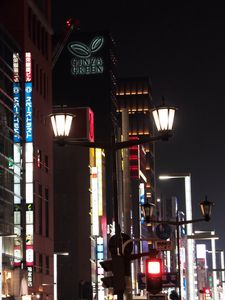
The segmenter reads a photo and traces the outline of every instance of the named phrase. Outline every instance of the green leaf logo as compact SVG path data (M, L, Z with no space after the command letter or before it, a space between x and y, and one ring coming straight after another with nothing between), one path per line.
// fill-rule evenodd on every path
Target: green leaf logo
M90 44L90 47L81 42L71 42L67 47L70 52L74 55L80 58L87 58L91 56L91 54L96 52L99 51L102 46L104 42L104 38L100 36L94 37Z
M90 49L92 53L96 52L102 47L104 39L103 41L103 37L98 37L100 36L96 37L91 41L90 45Z
M80 42L73 42L68 45L68 50L74 55L80 58L86 58L90 57L91 53L90 49L89 48L89 47L84 44Z

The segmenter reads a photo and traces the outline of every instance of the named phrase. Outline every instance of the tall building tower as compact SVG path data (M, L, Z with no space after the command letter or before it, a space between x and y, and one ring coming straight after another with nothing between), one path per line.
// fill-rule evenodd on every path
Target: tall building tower
M124 163L123 174L123 190L126 190L127 185L131 187L126 194L124 192L122 213L124 222L124 228L128 234L135 238L149 239L151 236L148 228L142 220L142 216L141 205L147 202L154 203L155 199L154 190L154 148L153 144L146 144L142 145L129 147L129 160L126 164L126 159L125 152L123 157ZM129 78L121 78L118 80L117 93L118 113L119 111L122 119L122 135L127 139L138 139L144 137L153 135L153 124L150 115L150 109L152 108L151 87L149 77L131 77ZM132 289L138 292L138 287L136 277L138 273L143 272L143 261L141 260L140 262L136 261L132 262ZM135 243L134 252L139 253L148 250L148 242L138 242L140 243ZM130 173L126 174L126 169L130 168ZM130 182L126 181L129 176ZM129 217L131 220L129 223Z
M18 92L19 83L18 76L16 76L16 69L19 70L19 63L17 60L17 67L14 63L20 55L20 50L18 45L5 29L0 24L0 59L1 63L0 74L0 297L19 296L20 276L20 272L14 269L14 240L13 236L14 232L14 203L19 197L19 190L16 195L14 194L15 186L21 185L13 184L16 177L19 183L22 177L20 174L21 168L15 169L14 166L14 153L19 149L19 145L14 144L14 141L16 126L19 122L15 112L14 99L19 101ZM20 241L20 239L15 239L15 243Z
M150 111L152 107L151 88L149 77L133 77L131 78L118 79L117 94L118 110L121 114L125 110L127 110L129 115L128 123L129 139L137 139L145 136L149 136L153 135L153 124L150 115ZM152 143L133 147L131 147L129 156L130 166L132 210L133 228L133 235L139 238L141 229L140 224L140 205L146 201L154 203L155 199L154 190L154 147Z
M2 0L1 5L0 18L1 22L19 46L19 53L16 48L11 50L11 57L7 58L15 62L14 77L11 81L11 89L14 85L14 90L11 94L11 103L13 100L14 116L14 127L12 133L14 146L13 160L14 168L14 176L12 184L14 188L14 215L15 231L21 241L16 243L14 247L14 268L27 270L22 280L23 286L22 294L36 295L44 299L53 299L53 190L52 177L53 173L52 154L52 135L47 118L52 109L52 100L51 75L52 71L51 50L51 1L40 1L24 0L20 1ZM24 182L20 180L20 175L24 175Z
M59 297L78 299L87 297L92 290L94 296L98 299L104 299L104 292L100 278L103 274L103 270L100 266L99 261L107 257L107 239L110 235L109 228L113 229L113 217L112 194L113 189L112 178L112 160L108 152L100 149L91 149L68 146L63 149L55 147L55 200L56 222L63 216L67 218L65 227L55 231L57 251L66 250L70 255L59 275L60 279ZM116 115L116 66L115 43L109 32L74 32L70 35L54 68L53 81L54 105L66 105L70 107L89 107L94 116L94 131L95 141L109 142L112 138L113 133L117 136L118 127ZM63 278L63 272L70 272L70 278ZM74 126L79 126L79 121L76 115L74 121ZM68 203L64 207L63 203ZM69 238L71 242L67 243Z

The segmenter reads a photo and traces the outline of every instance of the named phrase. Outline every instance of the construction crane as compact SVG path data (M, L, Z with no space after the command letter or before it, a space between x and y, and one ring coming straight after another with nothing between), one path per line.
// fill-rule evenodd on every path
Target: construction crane
M53 52L52 59L52 69L53 69L64 47L70 36L73 31L74 30L78 30L80 29L79 24L80 26L80 21L77 19L71 18L66 21L66 30L64 35L60 41L58 43L55 48Z

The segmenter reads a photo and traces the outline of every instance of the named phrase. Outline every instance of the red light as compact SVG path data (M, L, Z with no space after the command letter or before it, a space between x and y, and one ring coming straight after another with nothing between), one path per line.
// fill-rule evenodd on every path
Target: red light
M69 29L71 26L76 26L74 27L79 28L80 22L78 19L71 18L66 21L66 25Z
M205 290L205 294L210 294L210 289L206 288Z
M161 273L161 259L153 258L155 259L147 259L146 262L146 272L149 276L150 275L156 276L161 275L162 271Z

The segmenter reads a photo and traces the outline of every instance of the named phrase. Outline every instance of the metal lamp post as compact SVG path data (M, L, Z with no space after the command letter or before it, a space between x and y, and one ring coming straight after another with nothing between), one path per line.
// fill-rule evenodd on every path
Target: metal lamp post
M62 256L67 256L70 254L67 252L58 252L53 254L53 262L54 272L53 276L54 284L54 300L58 300L58 288L57 271L57 258L59 255Z
M195 300L195 291L194 272L195 272L194 265L194 256L193 252L194 246L194 241L189 239L188 238L186 247L187 271L187 299L190 300ZM160 175L159 178L161 180L180 179L184 179L185 189L185 212L186 218L191 220L192 218L192 211L191 190L191 174L189 173L177 173L179 174L174 174ZM188 223L186 227L187 236L192 235L193 231L193 228L192 223Z
M206 196L205 200L200 203L200 207L203 218L198 219L186 220L182 220L180 221L178 217L178 212L176 215L176 221L166 220L161 220L159 221L152 219L154 206L150 203L146 203L143 205L146 221L148 223L167 224L176 226L176 230L177 234L176 237L177 241L178 271L178 281L179 285L178 286L179 290L179 294L180 300L182 295L181 290L181 282L180 277L181 273L180 264L180 253L179 238L180 240L179 233L179 226L204 221L210 221L211 217L212 209L214 203L207 200Z
M122 247L121 232L118 215L117 183L116 172L116 152L121 149L128 148L135 145L141 145L147 143L153 143L160 140L168 140L172 136L172 132L174 119L176 108L174 107L162 105L157 107L152 110L152 113L159 135L155 136L148 137L144 137L138 140L132 140L120 142L115 142L115 137L113 134L111 142L94 142L78 141L74 139L69 137L70 129L74 115L64 112L57 112L50 115L52 126L54 131L55 139L60 145L69 145L86 147L91 148L96 148L107 149L111 152L112 156L113 172L113 203L114 213L115 231L117 251L122 256ZM117 295L119 300L123 299L123 293Z

